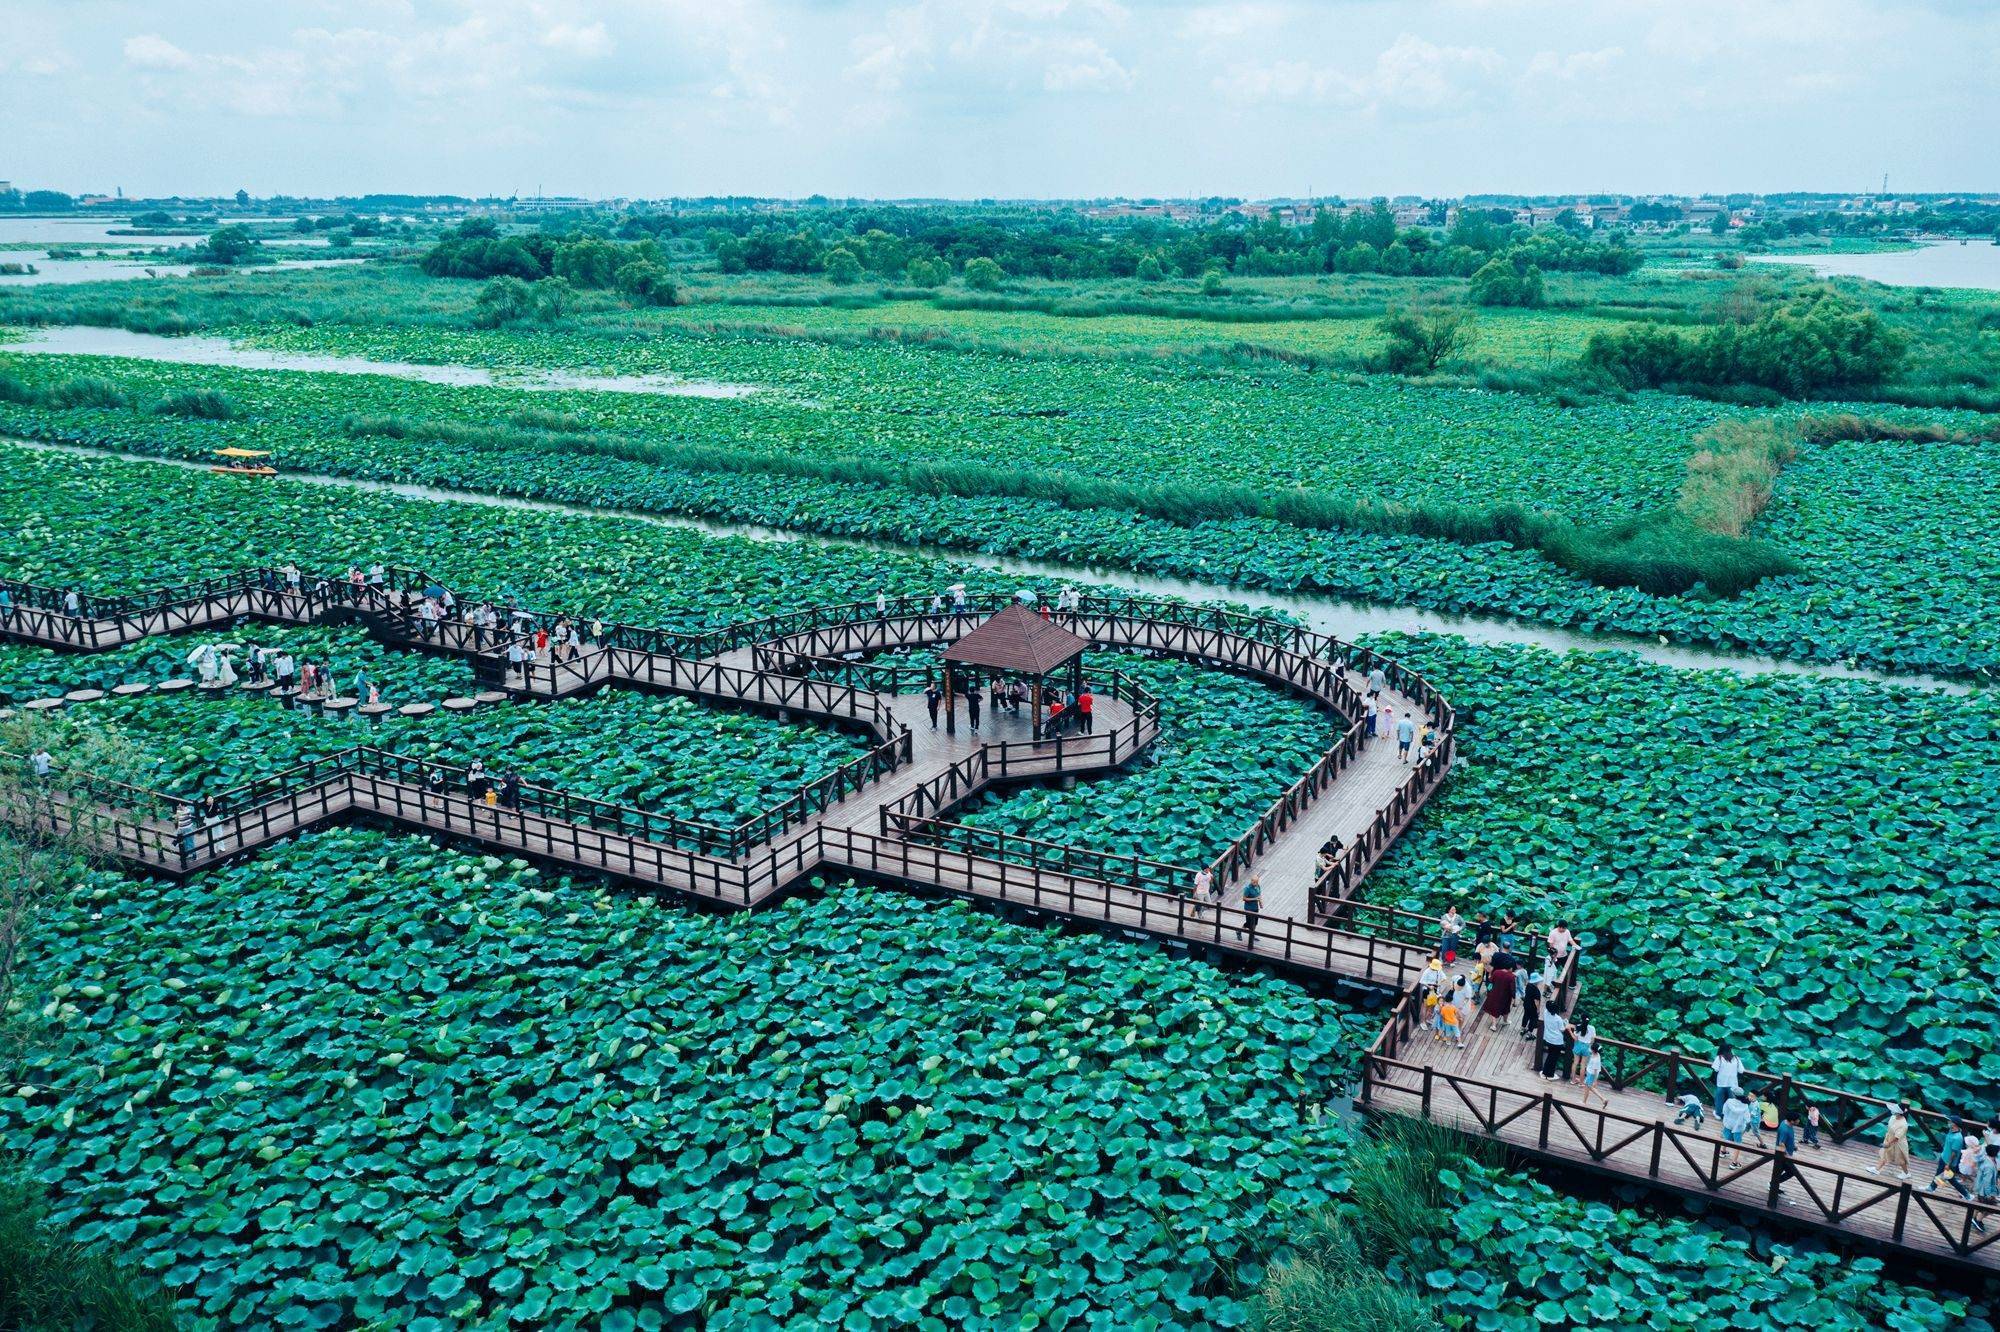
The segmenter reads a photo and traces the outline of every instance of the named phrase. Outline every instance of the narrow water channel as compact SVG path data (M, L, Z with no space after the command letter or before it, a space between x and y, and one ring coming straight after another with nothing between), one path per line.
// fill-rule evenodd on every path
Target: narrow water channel
M770 543L797 543L880 554L916 554L1018 576L1117 588L1137 595L1171 597L1198 602L1229 601L1258 610L1282 612L1319 631L1346 640L1377 633L1450 634L1480 645L1528 645L1556 652L1629 652L1644 660L1677 669L1730 671L1744 676L1793 675L1862 681L1953 694L1973 694L1975 686L1929 675L1892 673L1684 646L1614 634L1588 634L1498 617L1459 615L1295 593L1275 593L1221 583L1149 575L1121 569L858 538L828 536L756 525L515 497L421 485L287 471L280 481L391 494L409 498L594 518L616 518L668 528ZM33 450L122 460L206 472L210 464L88 447L9 438L0 442Z

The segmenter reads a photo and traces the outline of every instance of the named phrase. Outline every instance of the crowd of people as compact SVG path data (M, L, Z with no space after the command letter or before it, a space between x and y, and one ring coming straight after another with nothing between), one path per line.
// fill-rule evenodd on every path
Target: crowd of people
M1578 952L1577 940L1566 922L1557 922L1540 941L1529 939L1517 917L1507 912L1498 922L1481 910L1469 924L1455 905L1439 920L1439 941L1418 978L1422 1026L1436 1042L1462 1048L1482 1019L1494 1035L1507 1030L1517 1019L1521 1041L1539 1041L1534 1065L1541 1080L1575 1084L1586 1099L1606 1099L1595 1088L1602 1069L1597 1030L1581 1006L1565 1014L1566 978Z
M1004 714L1018 716L1030 709L1032 695L1026 681L993 676L984 689L962 674L954 678L948 690L935 678L922 691L932 732L940 729L940 723L947 734L956 735L958 708L964 708L970 733L979 734L983 716ZM1070 729L1083 734L1094 732L1096 699L1087 682L1076 692L1051 691L1044 703L1045 713L1040 734L1049 737Z
M1443 740L1441 734L1429 715L1419 721L1407 708L1398 715L1385 696L1389 683L1385 669L1378 664L1367 673L1364 689L1364 717L1368 735L1377 739L1396 738L1399 762L1411 763L1413 747L1415 761L1421 764L1430 760Z

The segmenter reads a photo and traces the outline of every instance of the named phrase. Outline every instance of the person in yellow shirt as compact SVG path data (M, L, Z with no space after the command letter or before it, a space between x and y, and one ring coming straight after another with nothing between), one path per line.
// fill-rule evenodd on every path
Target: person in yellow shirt
M1441 1038L1451 1041L1457 1048L1464 1049L1464 1041L1461 1033L1459 1009L1454 1001L1447 999L1441 1002L1439 1012Z

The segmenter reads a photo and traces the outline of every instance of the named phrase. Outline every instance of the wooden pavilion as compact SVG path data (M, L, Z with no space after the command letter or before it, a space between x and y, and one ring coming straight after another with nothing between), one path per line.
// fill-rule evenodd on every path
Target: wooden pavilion
M1045 687L1052 677L1062 675L1072 698L1083 692L1082 657L1088 646L1087 641L1019 602L1014 601L956 640L945 651L945 706L949 720L963 670L1026 680L1030 685L1034 739L1043 739L1046 724ZM966 681L966 687L978 688L976 680Z

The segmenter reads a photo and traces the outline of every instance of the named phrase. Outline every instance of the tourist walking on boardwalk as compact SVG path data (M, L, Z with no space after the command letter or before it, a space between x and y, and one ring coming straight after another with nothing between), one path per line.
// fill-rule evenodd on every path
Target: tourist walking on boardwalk
M1560 921L1549 930L1546 940L1546 950L1543 970L1553 983L1557 982L1563 973L1564 967L1575 944L1574 936L1566 922Z
M1392 734L1394 727L1394 712L1387 702L1383 702L1375 714L1375 721L1374 732L1377 738L1386 739Z
M1213 875L1206 866L1194 872L1191 896L1197 918L1204 913L1207 899L1212 887Z
M1573 1015L1570 1030L1570 1064L1569 1075L1573 1081L1581 1082L1585 1076L1587 1063L1597 1044L1598 1037L1593 1023L1589 1021L1582 1009L1578 1008Z
M1456 905L1448 907L1440 921L1440 929L1441 935L1439 953L1443 960L1448 964L1456 960L1464 925L1463 919Z
M1481 1011L1486 1016L1491 1019L1490 1031L1497 1035L1503 1028L1511 1012L1516 984L1516 974L1512 969L1500 968L1493 972Z
M1901 1104L1892 1104L1889 1118L1885 1128L1883 1141L1875 1163L1868 1168L1870 1173L1879 1174L1892 1169L1900 1180L1909 1180L1908 1119Z
M80 596L73 588L65 593L63 600L64 613L73 618L80 617Z
M1720 1118L1727 1098L1739 1090L1744 1066L1741 1060L1735 1056L1730 1045L1723 1042L1710 1062L1714 1080L1714 1102L1716 1114Z
M1378 665L1369 671L1367 678L1366 698L1370 700L1378 699L1386 689L1386 675L1384 669Z
M195 855L197 846L195 813L194 806L184 802L177 805L175 814L174 831L183 860L191 858Z
M1461 1011L1454 998L1448 997L1441 1000L1438 1008L1440 1038L1459 1049L1463 1049L1465 1044L1460 1025Z
M1544 1081L1560 1081L1567 1034L1569 1029L1559 1005L1550 1001L1541 1016L1541 1064L1539 1075Z
M1925 1188L1929 1191L1935 1191L1940 1180L1953 1172L1965 1144L1965 1135L1956 1123L1948 1125L1934 1160L1934 1175Z
M1609 1107L1608 1096L1598 1089L1597 1085L1602 1073L1602 1056L1594 1040L1587 1047L1581 1070L1581 1081L1583 1092L1583 1102L1586 1106L1594 1096L1605 1106Z
M1242 908L1245 914L1243 922L1237 932L1239 938L1245 937L1246 931L1250 940L1254 944L1258 921L1261 910L1262 889L1260 873L1252 873L1242 892Z
M878 589L875 599L875 615L877 620L886 620L888 604L885 592Z
M1519 987L1522 1001L1520 1029L1520 1038L1524 1043L1536 1037L1540 1030L1544 996L1541 988L1539 972L1528 975L1525 984Z
M1980 1151L1974 1177L1974 1189L1979 1201L1991 1204L2000 1198L2000 1144L1986 1144Z
M1094 728L1094 698L1087 685L1077 697L1077 708L1080 721L1080 728L1083 733L1091 733Z
M1959 1154L1947 1179L1954 1191L1968 1202L1977 1202L1976 1182L1983 1154L1976 1130L1964 1138ZM1972 1227L1983 1233L1986 1228L1984 1221L1975 1214L1972 1218ZM1931 1187L1935 1188L1935 1179Z
M521 782L518 772L510 769L502 776L499 786L499 803L502 807L517 811L520 807L520 794Z
M938 728L939 707L943 696L935 681L926 684L923 694L932 732Z
M970 734L978 734L980 727L981 705L981 696L976 687L967 691L966 698L969 728Z
M1406 710L1396 725L1397 750L1399 761L1405 763L1409 761L1410 750L1416 732L1415 723Z
M1782 1123L1782 1116L1780 1108L1776 1101L1768 1092L1759 1091L1753 1107L1758 1118L1753 1128L1753 1134L1759 1147L1766 1146L1764 1136L1767 1131L1775 1138Z
M526 652L519 638L510 641L507 650L508 671L510 675L519 675L525 686L526 680Z
M1744 1141L1746 1132L1753 1121L1753 1112L1739 1093L1733 1091L1720 1109L1722 1138L1727 1145L1727 1165L1732 1168L1740 1164L1740 1148Z

